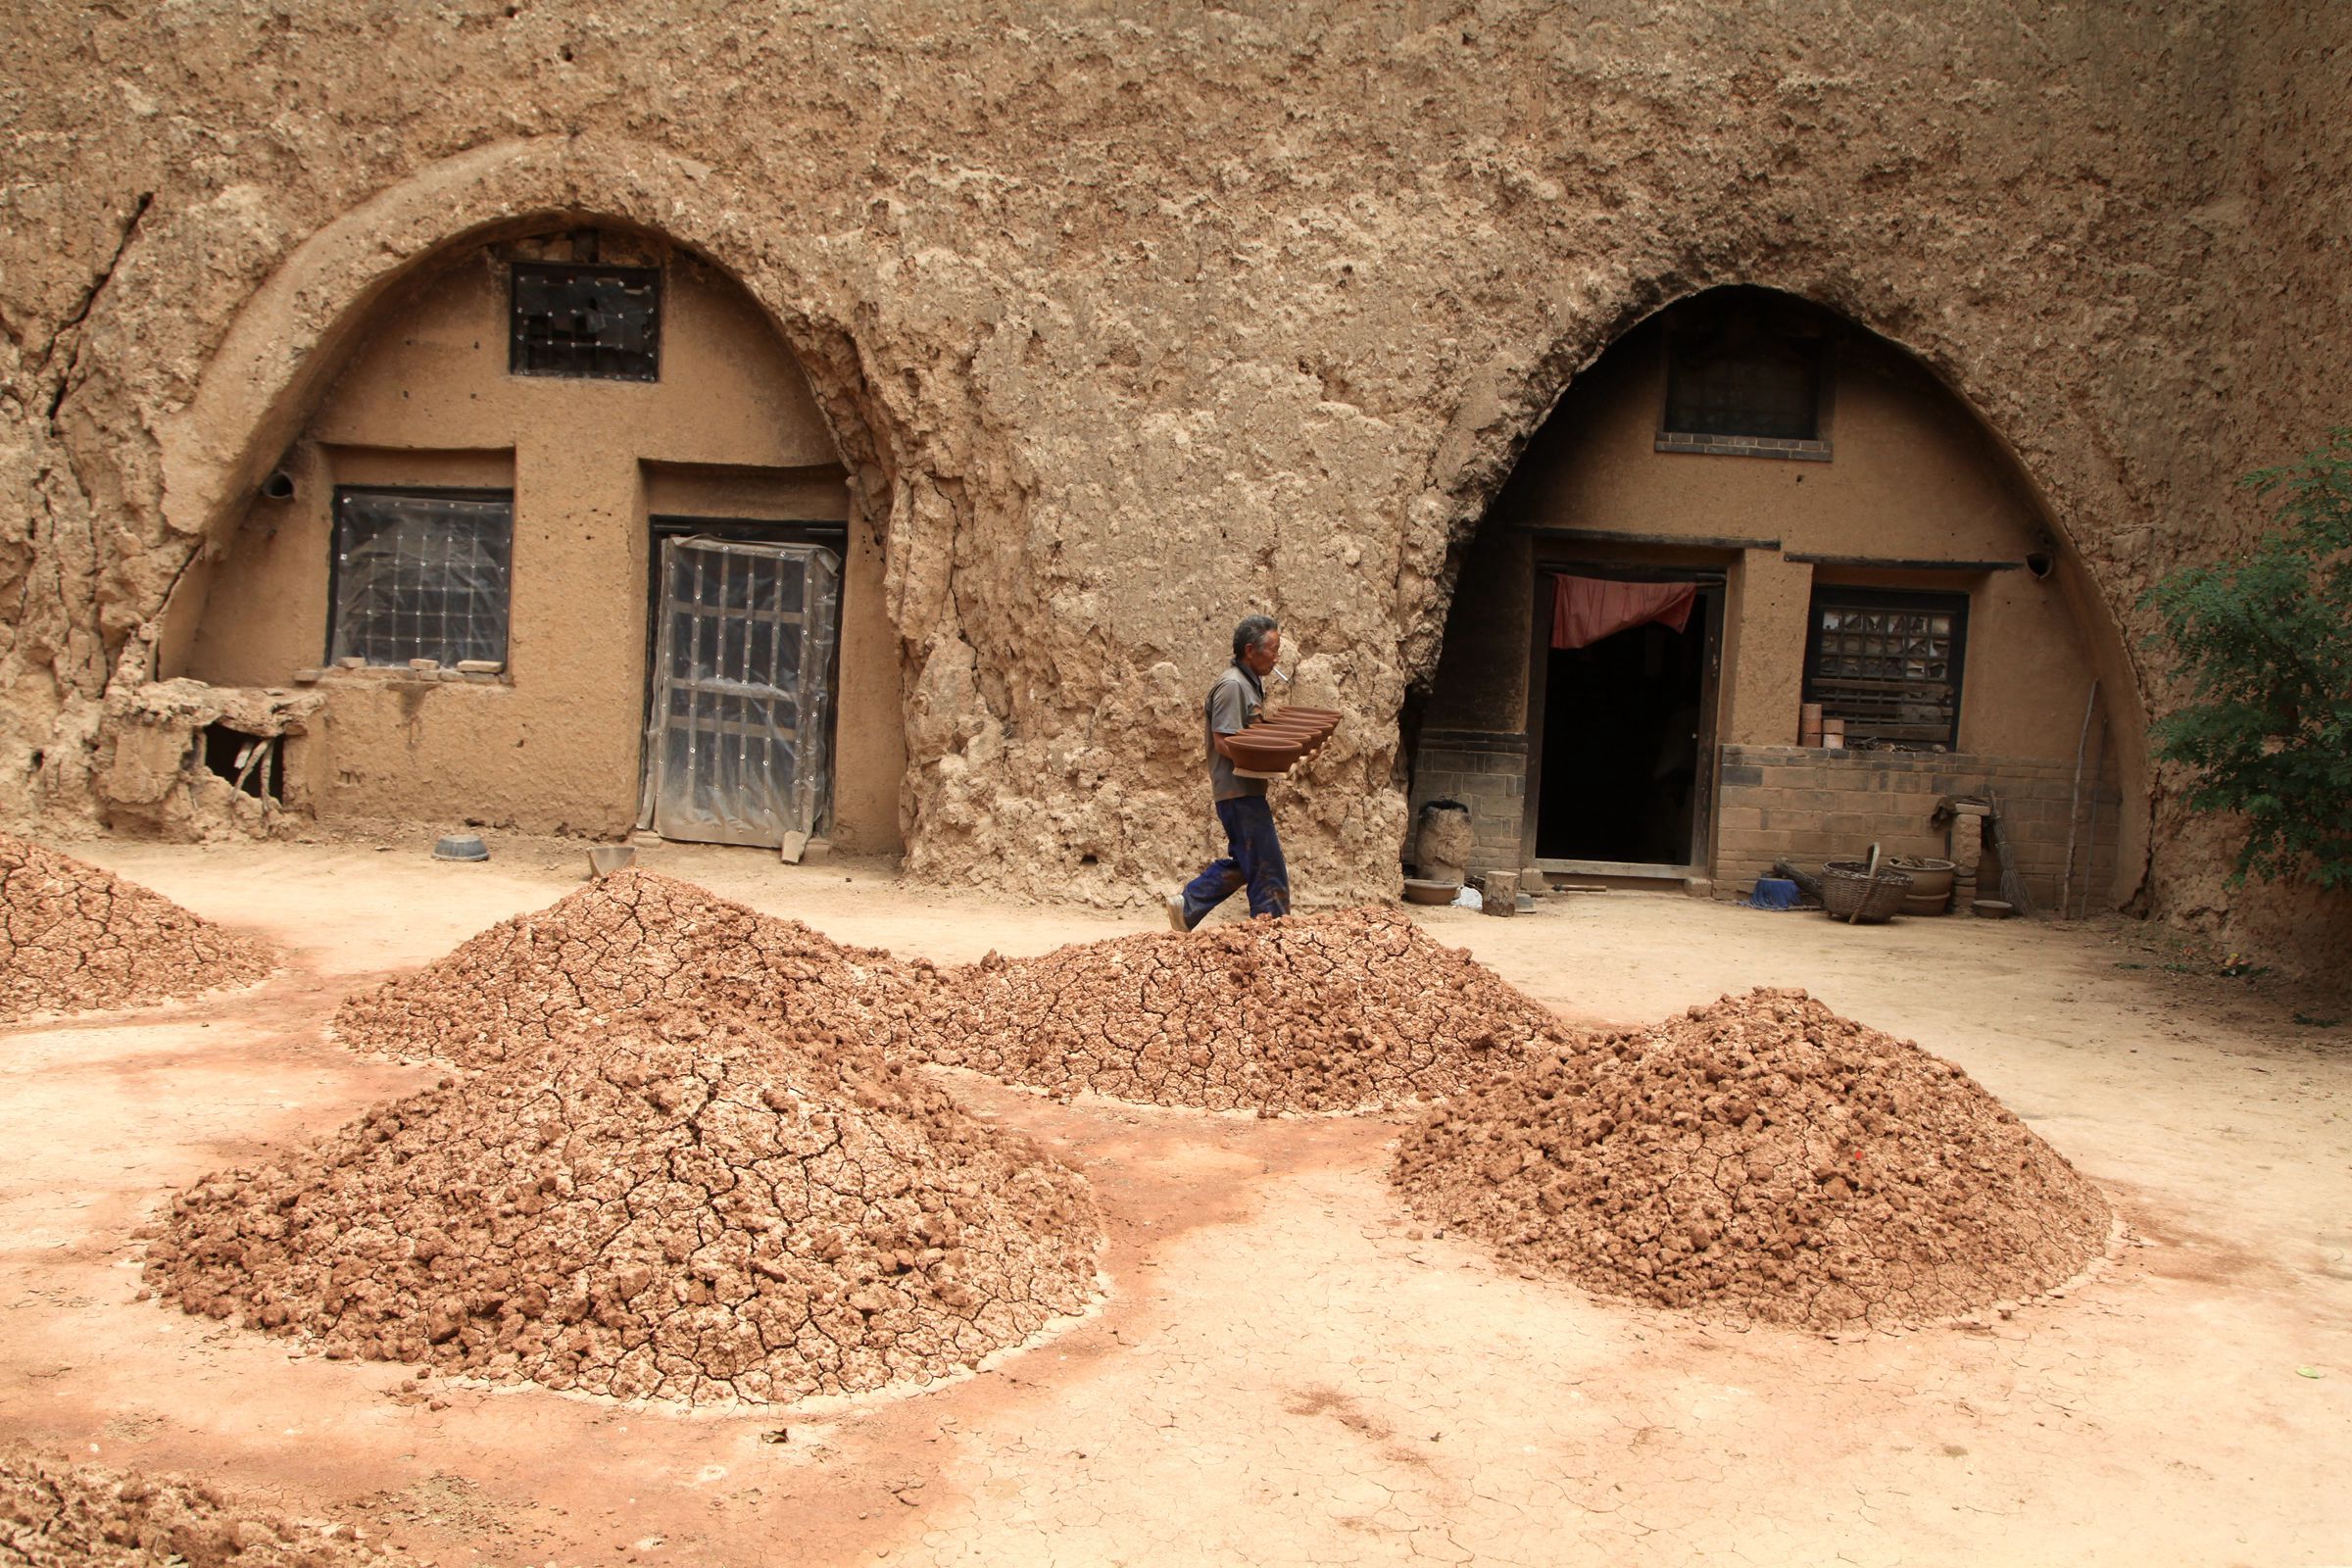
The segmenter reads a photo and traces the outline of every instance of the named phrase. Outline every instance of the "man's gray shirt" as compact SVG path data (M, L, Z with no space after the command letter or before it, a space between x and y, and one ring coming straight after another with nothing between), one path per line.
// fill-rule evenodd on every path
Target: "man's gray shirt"
M1266 794L1266 780L1239 777L1231 761L1216 751L1215 736L1235 734L1254 720L1262 704L1262 686L1239 664L1226 667L1209 689L1205 706L1206 751L1214 802Z

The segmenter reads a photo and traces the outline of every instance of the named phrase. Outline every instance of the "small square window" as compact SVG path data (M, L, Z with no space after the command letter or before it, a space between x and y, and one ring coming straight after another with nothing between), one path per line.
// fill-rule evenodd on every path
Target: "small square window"
M505 662L508 636L513 510L511 492L410 490L341 487L335 491L329 661L358 657L372 665L402 665L423 657L451 666L463 661Z
M643 380L659 380L660 269L518 262L512 268L510 371L514 374Z
M1896 747L1956 749L1968 605L1966 595L1869 589L1822 585L1814 590L1804 674L1804 701L1821 703L1825 717L1844 720L1848 742L1873 742Z

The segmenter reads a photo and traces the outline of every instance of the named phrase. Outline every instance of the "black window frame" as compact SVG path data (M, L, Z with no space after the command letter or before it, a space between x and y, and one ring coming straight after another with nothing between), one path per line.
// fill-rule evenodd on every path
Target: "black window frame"
M513 629L513 563L514 491L511 488L341 484L335 486L330 500L329 556L325 635L325 663L332 666L348 656L366 659L369 668L398 668L426 654L418 650L397 659L378 660L369 651L341 648L347 502L360 498L374 497L498 505L505 509L502 547L503 606L496 654L468 653L467 659L492 659L505 664Z
M1827 336L1777 332L1764 325L1749 325L1734 332L1701 333L1670 328L1667 334L1664 401L1659 431L1663 436L1721 442L1769 441L1824 445L1830 361ZM1750 427L1709 428L1707 419L1677 418L1690 408L1684 393L1688 377L1695 367L1720 362L1756 362L1770 355L1800 362L1806 384L1806 421L1803 429ZM1712 352L1702 352L1698 345L1709 339L1719 340Z
M653 383L661 380L661 346L664 289L662 267L515 260L509 264L509 372L515 375L566 379L597 379ZM651 295L642 350L610 347L591 341L560 340L533 335L527 323L545 318L545 313L525 313L523 306L525 279L552 285L599 280L645 288Z
M1824 694L1823 681L1839 679L1822 675L1824 610L1942 612L1952 615L1950 644L1945 656L1951 718L1940 742L1947 751L1958 752L1964 698L1970 595L1963 591L1897 589L1832 583L1815 583L1808 606L1802 678L1802 702L1823 704L1823 716L1845 721L1847 742L1870 741L1892 746L1930 746L1935 741L1879 733L1888 726L1865 716L1858 721L1850 710L1840 711L1836 700Z

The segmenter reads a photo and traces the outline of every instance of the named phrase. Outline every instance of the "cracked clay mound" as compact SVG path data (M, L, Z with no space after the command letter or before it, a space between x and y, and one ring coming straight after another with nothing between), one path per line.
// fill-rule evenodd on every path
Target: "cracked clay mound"
M105 870L10 835L0 834L0 1022L39 1013L129 1007L260 980L274 966L264 946L207 921L151 891L121 880Z
M174 1477L113 1473L93 1466L56 1463L21 1451L0 1454L0 1563L37 1568L367 1568L395 1560L356 1542L349 1527L298 1525L259 1508L236 1506L206 1484Z
M938 1379L1086 1308L1095 1294L1100 1224L1083 1181L1017 1135L982 1125L913 1071L839 1038L806 1038L664 1004L373 1111L275 1165L213 1177L178 1197L147 1258L148 1282L190 1311L306 1338L328 1353L425 1363L489 1378L631 1397L783 1400Z
M1534 1046L1564 1037L1561 1020L1458 950L1443 947L1395 909L1365 908L1223 926L1190 935L1148 934L1069 947L1024 960L990 958L947 976L949 1000L921 1043L930 1057L1056 1094L1088 1091L1128 1101L1217 1109L1321 1112L1372 1110L1454 1093L1521 1062Z
M627 869L593 883L541 910L509 919L475 936L434 964L345 1000L334 1018L335 1035L355 1049L476 1067L543 1048L556 1034L657 1004L694 1002L748 1017L783 1021L810 1000L830 1022L857 1021L858 1038L880 1046L904 1040L932 973L927 960L899 960L884 951L842 947L797 921L766 916L685 882L651 872Z
M1486 1239L1508 1261L1617 1297L1793 1325L1889 1327L1953 1316L2064 1283L2103 1251L2112 1221L2108 1203L2069 1163L1955 1065L1836 1014L1800 990L1759 990L1698 1007L1643 1030L1605 1035L1433 1111L1402 1139L1391 1173L1418 1216Z

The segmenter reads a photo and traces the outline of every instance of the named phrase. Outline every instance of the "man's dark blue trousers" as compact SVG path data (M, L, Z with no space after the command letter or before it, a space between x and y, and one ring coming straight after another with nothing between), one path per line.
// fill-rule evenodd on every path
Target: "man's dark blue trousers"
M1251 915L1284 915L1289 911L1290 898L1287 868L1267 799L1262 796L1245 796L1215 802L1215 809L1228 837L1228 855L1204 867L1182 894L1184 921L1188 929L1194 927L1227 897L1246 886Z

